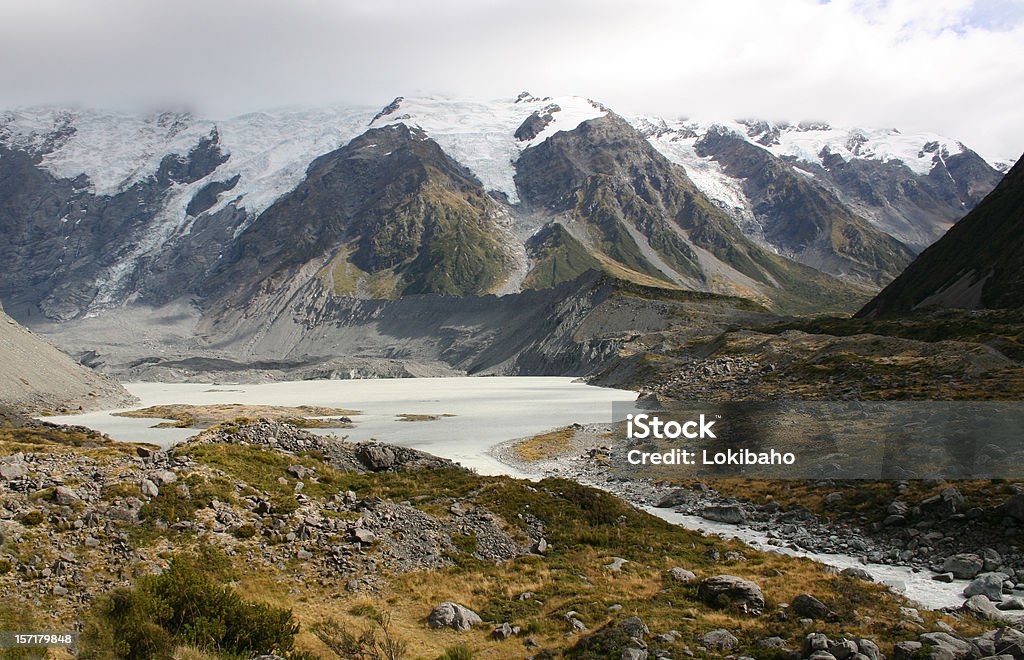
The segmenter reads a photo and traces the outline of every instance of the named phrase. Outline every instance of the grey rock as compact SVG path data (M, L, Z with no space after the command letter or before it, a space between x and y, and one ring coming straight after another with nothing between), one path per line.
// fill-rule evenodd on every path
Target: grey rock
M377 445L362 445L356 451L356 456L359 461L370 470L374 472L388 470L395 466L396 458L395 453L391 448Z
M670 579L673 581L681 583L690 583L696 581L697 577L696 574L686 569L679 567L672 567L667 573Z
M955 578L954 574L950 572L946 572L944 573L938 573L932 576L932 580L947 583L951 583Z
M1002 600L1002 587L1004 579L1003 574L990 572L978 575L963 591L963 596L970 597L981 594L990 600L998 602Z
M619 629L626 633L630 637L634 639L641 639L650 634L650 630L640 617L634 616L623 620L618 625Z
M649 656L648 652L644 649L628 648L623 650L620 656L620 660L646 660Z
M989 572L995 571L1001 567L1003 563L1003 559L999 552L992 548L984 548L980 554L984 562L983 570Z
M900 607L899 610L903 619L918 624L922 624L925 622L916 608L906 607Z
M938 657L951 657L955 660L962 660L971 657L975 650L975 646L969 642L944 632L934 632L930 633L925 633L919 636L919 641L925 646L937 647L946 652Z
M698 596L703 602L716 607L722 607L731 606L736 607L749 614L758 615L764 610L764 596L759 586L751 581L731 575L718 575L703 580L698 587Z
M975 554L965 553L951 556L944 561L941 570L943 572L950 572L958 579L972 579L980 573L984 566L984 562L982 558Z
M809 594L800 594L794 598L791 604L790 609L798 615L815 619L823 619L829 616L830 612L827 606L815 597Z
M727 651L737 648L740 640L727 630L723 629L715 629L704 634L701 639L702 645L709 649L719 651Z
M786 642L782 637L772 636L774 637L769 637L758 640L757 645L758 647L768 649L774 649L783 650L787 648Z
M746 521L746 515L743 509L737 505L712 505L704 507L700 515L705 519L720 522L731 524L739 524Z
M75 492L75 491L65 486L58 486L54 491L54 501L58 504L64 506L69 506L80 501L79 497Z
M965 601L960 610L983 620L998 621L1003 620L1003 615L988 598L982 595L975 595Z
M806 656L816 651L827 651L829 640L827 636L821 633L810 633L804 638L803 649L804 655Z
M27 474L27 469L21 463L15 463L11 464L0 464L0 480L11 481L25 477Z
M159 496L159 490L156 484L149 479L143 479L140 483L140 489L143 495L143 496L151 498Z
M1024 493L1018 493L1011 497L998 508L1001 513L1006 516L1019 521L1024 521Z
M840 639L842 640L830 641L828 645L828 652L834 656L838 660L847 660L859 653L859 648L855 641L847 639Z
M1024 599L1017 597L1010 597L999 603L995 606L1002 611L1011 611L1024 610Z
M867 570L857 567L849 567L841 570L841 575L871 582L875 581L873 577Z
M452 602L443 602L436 606L427 618L427 622L430 627L436 629L448 627L458 631L466 631L477 625L481 624L482 620L478 614L460 604Z
M377 535L370 530L362 528L355 528L352 533L353 539L358 542L366 545L373 544L377 539Z
M176 482L178 479L177 475L171 470L157 470L149 474L149 479L156 483L158 487L161 487Z
M994 645L999 654L1009 654L1016 660L1024 660L1024 632L1011 627L1004 627L997 630L993 638Z
M871 640L863 638L860 638L856 640L859 653L871 660L884 660L884 656L876 643Z
M615 572L621 571L623 565L629 561L619 557L610 557L610 563L605 565L605 568Z
M512 626L509 622L504 622L492 630L491 637L497 640L505 640L514 636L518 636L520 632L519 626Z
M918 654L923 647L923 644L916 641L909 640L898 642L894 647L894 660L915 660Z

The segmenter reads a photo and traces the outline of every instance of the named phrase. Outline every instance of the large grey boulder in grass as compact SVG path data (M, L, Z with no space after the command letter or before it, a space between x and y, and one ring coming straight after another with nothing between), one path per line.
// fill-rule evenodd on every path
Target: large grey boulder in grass
M758 585L748 580L730 575L718 575L703 580L698 587L698 597L704 602L714 607L735 607L748 614L759 615L763 610L765 603L763 593Z
M448 627L458 631L466 631L477 625L481 624L482 620L478 614L459 604L452 602L443 602L434 608L428 617L427 622L430 627L437 629Z

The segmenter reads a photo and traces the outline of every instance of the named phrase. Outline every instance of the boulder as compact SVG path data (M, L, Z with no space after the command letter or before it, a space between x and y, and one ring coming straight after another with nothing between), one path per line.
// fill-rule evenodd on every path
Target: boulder
M436 606L431 612L427 619L428 626L437 629L448 627L458 631L466 631L477 625L481 624L482 620L478 614L460 604L452 602L443 602Z
M640 617L634 616L623 620L618 625L619 629L626 633L631 638L641 640L646 636L650 634L650 630Z
M953 574L956 579L972 579L978 575L984 567L984 562L982 558L975 554L964 553L951 556L947 558L942 565L941 572L948 572Z
M75 492L75 491L65 486L58 486L54 491L53 499L56 504L63 506L69 506L81 500Z
M520 632L520 626L512 626L509 622L505 622L492 630L491 637L497 640L505 640L514 636L518 636Z
M964 597L970 597L978 595L982 595L993 601L998 602L1002 600L1002 586L1005 575L991 572L978 575L963 591Z
M1024 660L1024 633L1011 627L1005 627L999 629L994 635L993 640L995 647L999 653L1011 655L1016 660Z
M23 464L19 463L2 463L0 466L0 480L7 481L11 481L25 477L27 474L27 470Z
M999 621L1003 620L1003 615L988 598L982 595L975 595L966 600L959 610L972 615L982 620Z
M932 632L919 635L919 641L925 646L936 647L941 650L937 655L933 650L930 654L933 657L950 657L956 660L964 660L973 656L976 648L972 643L944 632Z
M395 453L391 448L377 445L362 445L356 451L356 457L362 464L370 470L375 472L388 470L394 467L396 463L396 457Z
M679 567L673 567L667 572L668 576L672 581L682 583L690 583L696 581L697 577L696 574L686 569Z
M691 491L686 489L675 489L663 495L659 501L655 505L656 508L673 508L688 504L695 498L695 494Z
M649 656L648 652L644 649L628 648L623 650L618 660L646 660Z
M757 615L761 613L764 607L764 596L759 586L751 581L731 575L718 575L703 580L698 587L698 597L704 602L715 607L735 607L746 613Z
M720 651L728 651L736 648L739 644L739 639L725 629L715 629L704 634L701 640L702 645L711 650Z
M1010 597L999 603L995 606L1000 610L1005 611L1017 611L1024 610L1024 599L1017 597Z
M873 577L869 572L862 568L856 567L849 567L841 570L841 575L870 582L874 581Z
M801 594L794 598L789 609L800 616L815 619L824 619L831 613L826 605L810 594Z
M701 513L702 517L708 520L730 524L739 524L746 521L746 515L743 509L737 505L711 505L705 507Z
M1024 493L1019 493L1014 495L1001 505L998 509L1003 515L1019 521L1024 521Z
M178 479L177 475L171 470L156 470L149 475L149 479L156 483L158 487L161 487L176 482Z
M142 479L140 483L140 488L142 495L152 498L159 496L159 490L156 484L151 479Z

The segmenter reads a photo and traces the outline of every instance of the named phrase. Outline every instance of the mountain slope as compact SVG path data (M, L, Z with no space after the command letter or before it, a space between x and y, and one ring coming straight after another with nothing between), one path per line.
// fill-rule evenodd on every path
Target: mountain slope
M969 308L1016 308L1024 306L1024 159L1017 162L996 188L973 210L951 228L945 236L921 254L904 272L857 314L862 317L876 317L896 314L930 306Z
M720 153L707 138L714 133L727 134L759 150L818 191L833 196L846 213L856 215L917 252L934 242L959 218L979 202L1001 180L1000 170L958 141L927 132L903 132L893 129L843 128L820 122L774 123L759 120L711 121L686 120L673 122L643 116L632 121L665 156L686 168L689 175L710 198L731 213L747 234L760 241L764 229L784 218L769 208L755 208L754 200L748 199L747 182L727 170L729 153ZM733 143L717 142L734 152Z
M19 325L0 308L0 404L27 413L118 407L134 401L132 396L114 381L72 361L68 356Z
M501 210L485 193L474 176L448 156L421 131L399 124L369 130L343 147L312 162L305 180L261 214L226 252L204 288L215 298L225 296L234 304L244 304L247 298L302 284L313 273L321 273L335 295L368 294L376 299L427 293L455 295L490 293L504 283L513 266L504 229L500 226Z
M755 215L761 219L762 235L768 243L800 262L831 274L881 284L892 280L913 258L911 251L901 243L856 215L825 188L815 184L770 152L729 131L711 129L695 144L698 155L714 157L726 174L742 182L742 190L752 204Z
M516 184L526 209L563 225L575 242L587 247L598 259L629 271L679 287L751 298L779 309L793 311L815 305L821 308L840 308L864 292L826 275L772 254L743 235L725 212L713 204L680 169L660 154L638 131L617 115L611 114L581 123L575 130L563 131L524 151L516 163Z

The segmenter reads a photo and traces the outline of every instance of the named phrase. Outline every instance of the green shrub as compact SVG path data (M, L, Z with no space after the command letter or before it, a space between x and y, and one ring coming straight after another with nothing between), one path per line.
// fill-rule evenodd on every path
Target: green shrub
M235 536L240 539L250 539L256 535L256 527L251 523L246 523L239 526L235 531Z
M213 578L179 558L175 558L168 569L160 575L143 578L133 589L120 589L98 602L83 637L83 657L106 657L112 655L130 660L148 658L168 658L176 644L187 644L199 649L246 656L262 653L285 653L291 650L298 630L291 611L246 601L230 588L220 586Z
M44 523L45 517L39 510L33 510L24 514L21 519L21 524L28 526L35 526Z

